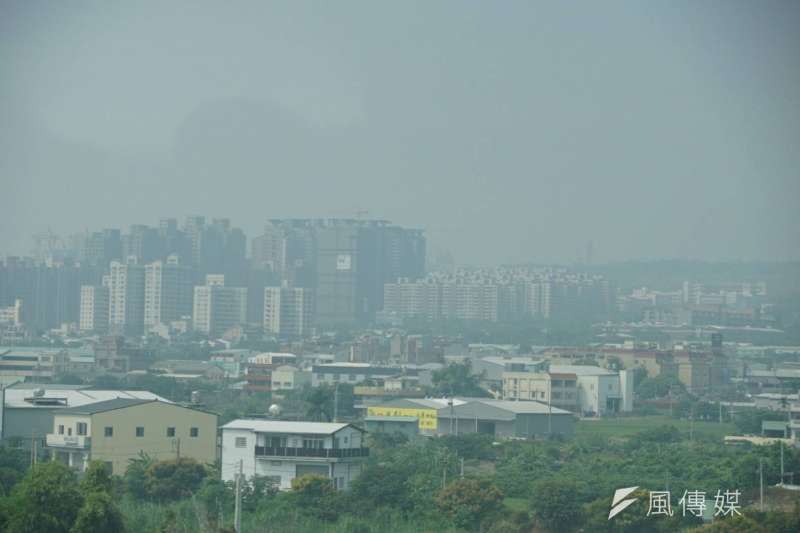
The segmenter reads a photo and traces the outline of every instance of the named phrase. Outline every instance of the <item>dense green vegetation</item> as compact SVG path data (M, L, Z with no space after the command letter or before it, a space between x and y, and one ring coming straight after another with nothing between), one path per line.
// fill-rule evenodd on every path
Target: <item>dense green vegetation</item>
M349 492L335 492L327 479L311 476L296 479L292 491L278 492L258 477L243 492L243 530L249 532L296 531L300 532L479 531L499 532L548 531L673 531L703 526L696 518L676 515L671 518L647 517L643 501L639 501L611 523L607 519L612 493L618 488L637 485L644 501L649 490L671 490L674 507L685 490L705 490L711 499L718 489L742 490L743 518L714 523L709 531L796 531L800 521L800 510L794 510L790 500L800 501L800 495L791 494L768 514L758 514L751 506L757 493L759 460L763 460L765 480L771 486L779 481L780 455L779 447L747 448L724 446L709 424L696 423L692 442L683 427L662 424L665 419L635 418L582 423L574 441L497 441L482 435L434 438L410 443L404 437L385 435L373 441L373 453ZM0 530L27 532L71 532L99 531L158 532L229 532L233 521L233 484L220 482L216 468L186 459L156 462L144 455L132 460L124 478L110 478L100 464L94 464L80 482L61 464L43 463L29 470L24 451L0 448L0 484L4 491L0 503ZM784 449L785 470L800 471L800 450Z
M613 437L619 438L630 437L640 432L669 425L680 431L685 438L689 439L691 433L698 438L712 437L721 441L723 436L737 434L737 425L730 423L723 423L704 421L692 421L685 419L677 419L665 415L661 416L645 416L597 419L597 420L586 419L579 421L576 425L576 435L581 436L599 436L608 438ZM759 429L756 433L760 433L760 424Z

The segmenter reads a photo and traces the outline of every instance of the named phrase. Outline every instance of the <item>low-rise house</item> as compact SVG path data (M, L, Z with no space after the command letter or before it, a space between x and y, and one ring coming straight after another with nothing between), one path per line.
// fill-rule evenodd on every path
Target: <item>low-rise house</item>
M473 433L479 433L508 438L529 438L546 437L552 435L572 436L574 432L575 415L569 411L535 401L509 401L481 398L403 398L367 407L367 417L417 417L420 433L424 435L443 435Z
M600 416L621 412L630 412L633 407L633 374L629 371L621 371L617 372L595 366L581 365L550 365L542 372L504 372L503 377L503 398L511 400L535 400L579 413Z
M107 463L115 476L124 474L130 460L143 453L154 459L161 460L188 456L203 463L214 463L216 459L217 415L161 401L119 398L59 411L54 417L52 432L46 436L46 445L55 461L59 461L79 471L85 470L89 461L95 460Z
M370 434L402 434L410 440L416 439L419 435L419 421L417 417L409 416L367 416L363 418L365 430Z
M302 388L305 385L310 385L311 381L311 372L301 370L296 367L289 365L283 365L276 368L272 372L272 391L288 391Z
M343 362L330 364L314 365L312 368L312 386L316 387L322 384L332 385L338 383L348 383L354 385L370 379L384 379L399 375L403 373L403 369L399 367L393 367L373 365L366 363L362 363Z
M91 390L85 385L18 383L0 390L0 437L3 441L16 440L25 447L30 446L32 437L43 445L45 435L51 432L55 414L68 408L79 407L103 401L119 398L142 400L166 400L148 391L116 390Z
M369 454L362 429L346 423L295 422L239 419L222 426L222 481L232 481L241 469L246 479L256 476L265 477L281 490L290 490L292 479L307 474L319 475L331 479L336 489L347 489L361 471L361 464Z

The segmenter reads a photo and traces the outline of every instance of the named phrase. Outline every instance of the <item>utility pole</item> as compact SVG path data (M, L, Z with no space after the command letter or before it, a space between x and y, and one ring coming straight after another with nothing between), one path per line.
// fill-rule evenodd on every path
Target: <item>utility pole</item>
M780 444L780 469L781 473L780 480L780 485L782 486L784 482L784 456L783 441L782 441L778 444Z
M464 476L464 457L461 457L460 460L460 477L463 478Z
M34 432L32 429L31 434L31 464L32 466L36 465L37 457L36 459L36 454L37 450L35 436L34 437Z
M760 483L759 490L760 498L759 509L762 513L764 510L764 487L763 482L764 484L763 473L763 459L759 458L759 471Z
M723 422L723 412L722 401L720 398L719 403L719 423L722 424Z
M181 449L180 451L181 441L179 436L176 441L176 455L178 460L180 460L181 456Z
M334 386L334 396L333 417L333 422L338 422L338 384L337 382Z
M243 473L243 460L240 460L239 471L236 477L235 488L235 498L234 521L234 531L237 533L241 533L241 488Z
M449 434L454 436L454 404L452 395L452 391L449 399L448 404L450 408L450 430Z
M548 375L548 437L552 437L552 380Z
M668 390L669 399L670 411L670 417L674 416L673 408L673 404L672 387L670 386Z

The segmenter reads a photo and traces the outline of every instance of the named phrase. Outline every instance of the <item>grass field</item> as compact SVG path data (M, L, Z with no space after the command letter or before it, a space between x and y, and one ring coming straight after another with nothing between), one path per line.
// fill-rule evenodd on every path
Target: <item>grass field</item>
M576 436L591 435L598 435L609 438L624 438L629 437L641 431L666 425L676 426L682 433L689 434L690 430L690 421L672 418L668 416L648 416L642 417L609 418L593 420L580 420L576 425ZM693 431L696 436L707 436L721 440L726 435L735 434L735 426L730 423L723 423L695 421Z
M529 501L524 498L520 498L506 497L503 502L506 508L513 511L521 511L525 512L528 511L529 505Z

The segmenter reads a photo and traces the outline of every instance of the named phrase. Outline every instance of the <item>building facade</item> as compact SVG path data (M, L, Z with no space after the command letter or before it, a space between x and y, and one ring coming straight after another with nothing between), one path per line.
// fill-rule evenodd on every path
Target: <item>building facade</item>
M134 336L144 333L145 271L143 266L136 263L133 258L127 263L122 263L115 261L111 262L109 269L109 327L112 332Z
M195 330L210 336L219 336L232 327L246 323L247 311L247 288L225 286L225 277L220 275L209 275L206 279L206 285L194 287L193 316L193 326Z
M101 461L109 465L114 475L123 475L131 459L143 453L157 460L188 457L205 464L213 464L216 460L217 415L156 400L144 400L120 398L57 411L54 416L52 431L46 438L46 444L54 460L61 462L79 471L84 471L91 460Z
M81 331L102 334L107 333L109 328L109 319L110 301L109 288L105 286L83 286L81 289L81 302L79 327Z
M263 326L264 332L283 337L302 337L310 332L314 315L313 310L313 290L305 288L283 286L285 287L265 287L264 292Z
M277 489L290 490L292 480L300 476L312 474L331 479L335 489L346 490L361 471L362 462L370 453L365 443L364 431L350 424L338 423L294 422L239 419L222 426L222 481L233 481L240 470L247 479L256 476L266 477Z

